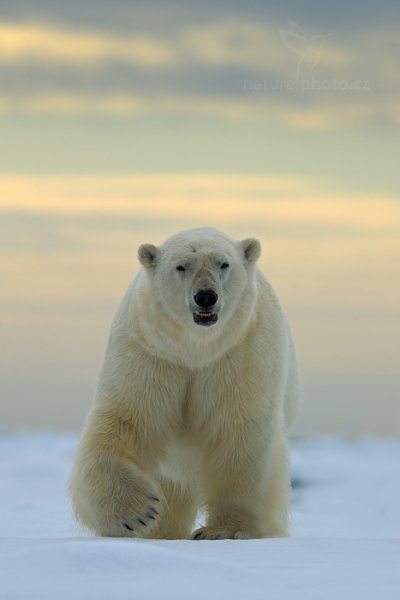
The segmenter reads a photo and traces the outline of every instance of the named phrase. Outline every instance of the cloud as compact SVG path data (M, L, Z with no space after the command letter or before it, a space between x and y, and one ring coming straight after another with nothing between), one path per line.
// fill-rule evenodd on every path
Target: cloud
M168 115L196 115L216 116L226 119L256 118L283 124L295 129L314 130L322 130L347 125L351 126L369 123L400 123L400 103L395 99L362 101L362 97L353 96L347 102L341 98L328 98L326 102L307 104L293 104L261 88L247 97L240 98L187 95L171 95L167 94L149 95L129 94L57 93L37 94L25 96L19 94L7 95L0 95L0 114L61 115L112 116L124 117L159 114ZM244 86L256 84L253 80L243 81Z
M203 64L215 67L225 67L244 68L251 72L268 73L293 74L293 67L298 58L289 45L282 42L279 28L271 24L261 24L256 22L246 21L224 20L226 21L190 28L183 36L184 44L192 56ZM347 53L345 49L328 43L322 46L319 41L305 36L300 42L301 52L305 55L314 55L318 50L318 62L322 65L332 68L342 67L347 59Z
M285 30L272 23L259 23L249 20L227 19L200 25L187 24L181 31L118 35L102 31L74 30L48 25L6 23L0 26L0 64L2 83L0 98L0 114L120 115L169 114L217 115L226 118L244 119L253 117L279 121L293 128L326 129L341 125L356 125L368 123L398 124L400 120L400 77L395 58L400 48L399 38L390 31L357 32L353 34L336 32L311 33L290 21Z
M294 76L300 59L307 65L323 69L328 77L339 70L347 77L350 69L372 66L367 58L371 60L375 69L380 65L390 75L398 74L397 65L394 54L400 45L397 33L389 30L349 33L331 31L315 33L306 31L290 20L285 30L281 23L264 23L248 20L224 19L199 25L188 24L174 32L116 34L93 29L70 29L53 25L41 25L34 23L3 22L0 26L0 64L11 66L23 63L49 65L72 66L77 70L97 67L109 63L125 63L140 69L161 70L174 68L184 70L200 66L218 70L228 68L246 71L250 74L274 76Z
M48 25L4 23L0 26L0 41L1 47L0 62L10 64L23 62L49 64L72 65L78 69L96 66L108 62L119 62L128 63L140 68L159 69L174 67L186 68L194 63L214 68L229 67L246 69L252 72L276 72L291 69L297 58L288 45L281 42L278 28L273 26L250 21L226 20L199 26L189 26L171 36L159 34L155 35L134 33L117 36L110 33L87 30L72 30ZM320 64L332 67L340 67L346 62L347 54L345 50L328 44L323 47L312 39L303 38L308 48L301 49L305 53L313 53L319 48L318 60Z
M29 63L37 62L66 65L72 65L78 68L85 68L106 62L116 61L129 63L141 68L158 68L167 66L177 61L172 48L160 39L144 35L137 35L129 37L120 37L89 31L76 31L47 26L41 26L34 24L15 24L9 23L0 25L0 62L11 64L25 61Z
M194 222L204 219L204 215L231 223L240 223L247 213L254 220L266 223L273 222L304 228L319 227L323 230L334 228L354 232L397 234L400 230L400 203L389 196L342 195L326 191L327 184L321 180L293 176L200 174L152 174L88 176L22 176L0 175L0 213L39 213L73 215L109 215L151 219L179 219L183 215Z

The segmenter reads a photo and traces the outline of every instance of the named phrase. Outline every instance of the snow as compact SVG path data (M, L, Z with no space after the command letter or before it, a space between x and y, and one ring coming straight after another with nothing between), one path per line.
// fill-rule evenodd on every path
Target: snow
M77 438L73 436L2 432L0 436L0 463L1 483L0 598L6 600L76 600L218 599L341 600L368 599L397 600L400 596L400 442L392 441L299 438L292 440L293 491L292 500L293 538L240 541L181 541L116 539L91 537L80 530L74 522L67 493L67 482Z

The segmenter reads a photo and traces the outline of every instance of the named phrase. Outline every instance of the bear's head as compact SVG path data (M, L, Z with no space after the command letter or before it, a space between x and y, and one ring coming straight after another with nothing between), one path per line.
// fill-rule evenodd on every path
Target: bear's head
M190 322L192 326L207 328L211 327L222 321L226 321L239 310L245 312L254 307L245 305L254 302L254 285L256 262L260 255L261 249L259 241L251 237L242 241L236 241L219 231L211 228L200 228L181 232L171 237L159 247L149 244L141 245L138 252L139 260L145 269L151 284L152 302L156 302L160 310L172 320L181 324Z

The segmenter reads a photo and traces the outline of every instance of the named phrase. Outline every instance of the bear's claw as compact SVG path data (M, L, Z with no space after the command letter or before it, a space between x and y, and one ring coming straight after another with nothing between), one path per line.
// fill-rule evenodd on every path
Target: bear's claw
M146 528L151 529L157 520L159 513L153 506L149 505L145 513L140 516L131 515L129 518L129 523L125 522L125 521L120 524L135 536L140 535L140 531ZM127 531L125 535L131 536Z
M238 529L222 529L203 527L194 532L192 536L192 540L212 540L235 539L251 539L254 537L260 537L250 532Z

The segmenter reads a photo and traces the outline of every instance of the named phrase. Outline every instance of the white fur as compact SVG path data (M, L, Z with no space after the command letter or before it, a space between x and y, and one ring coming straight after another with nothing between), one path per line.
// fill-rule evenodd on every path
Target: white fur
M286 431L295 414L299 393L299 381L294 348L286 318L271 286L255 265L261 250L258 241L251 238L239 243L215 229L195 229L176 234L158 248L149 244L139 247L139 258L143 267L129 287L114 318L94 405L88 417L78 450L71 481L71 490L75 511L79 520L99 535L174 538L189 538L198 507L203 507L207 515L206 525L194 534L197 539L244 538L288 535L289 468ZM218 294L218 322L207 327L195 323L193 317L193 298L198 289L211 288Z

